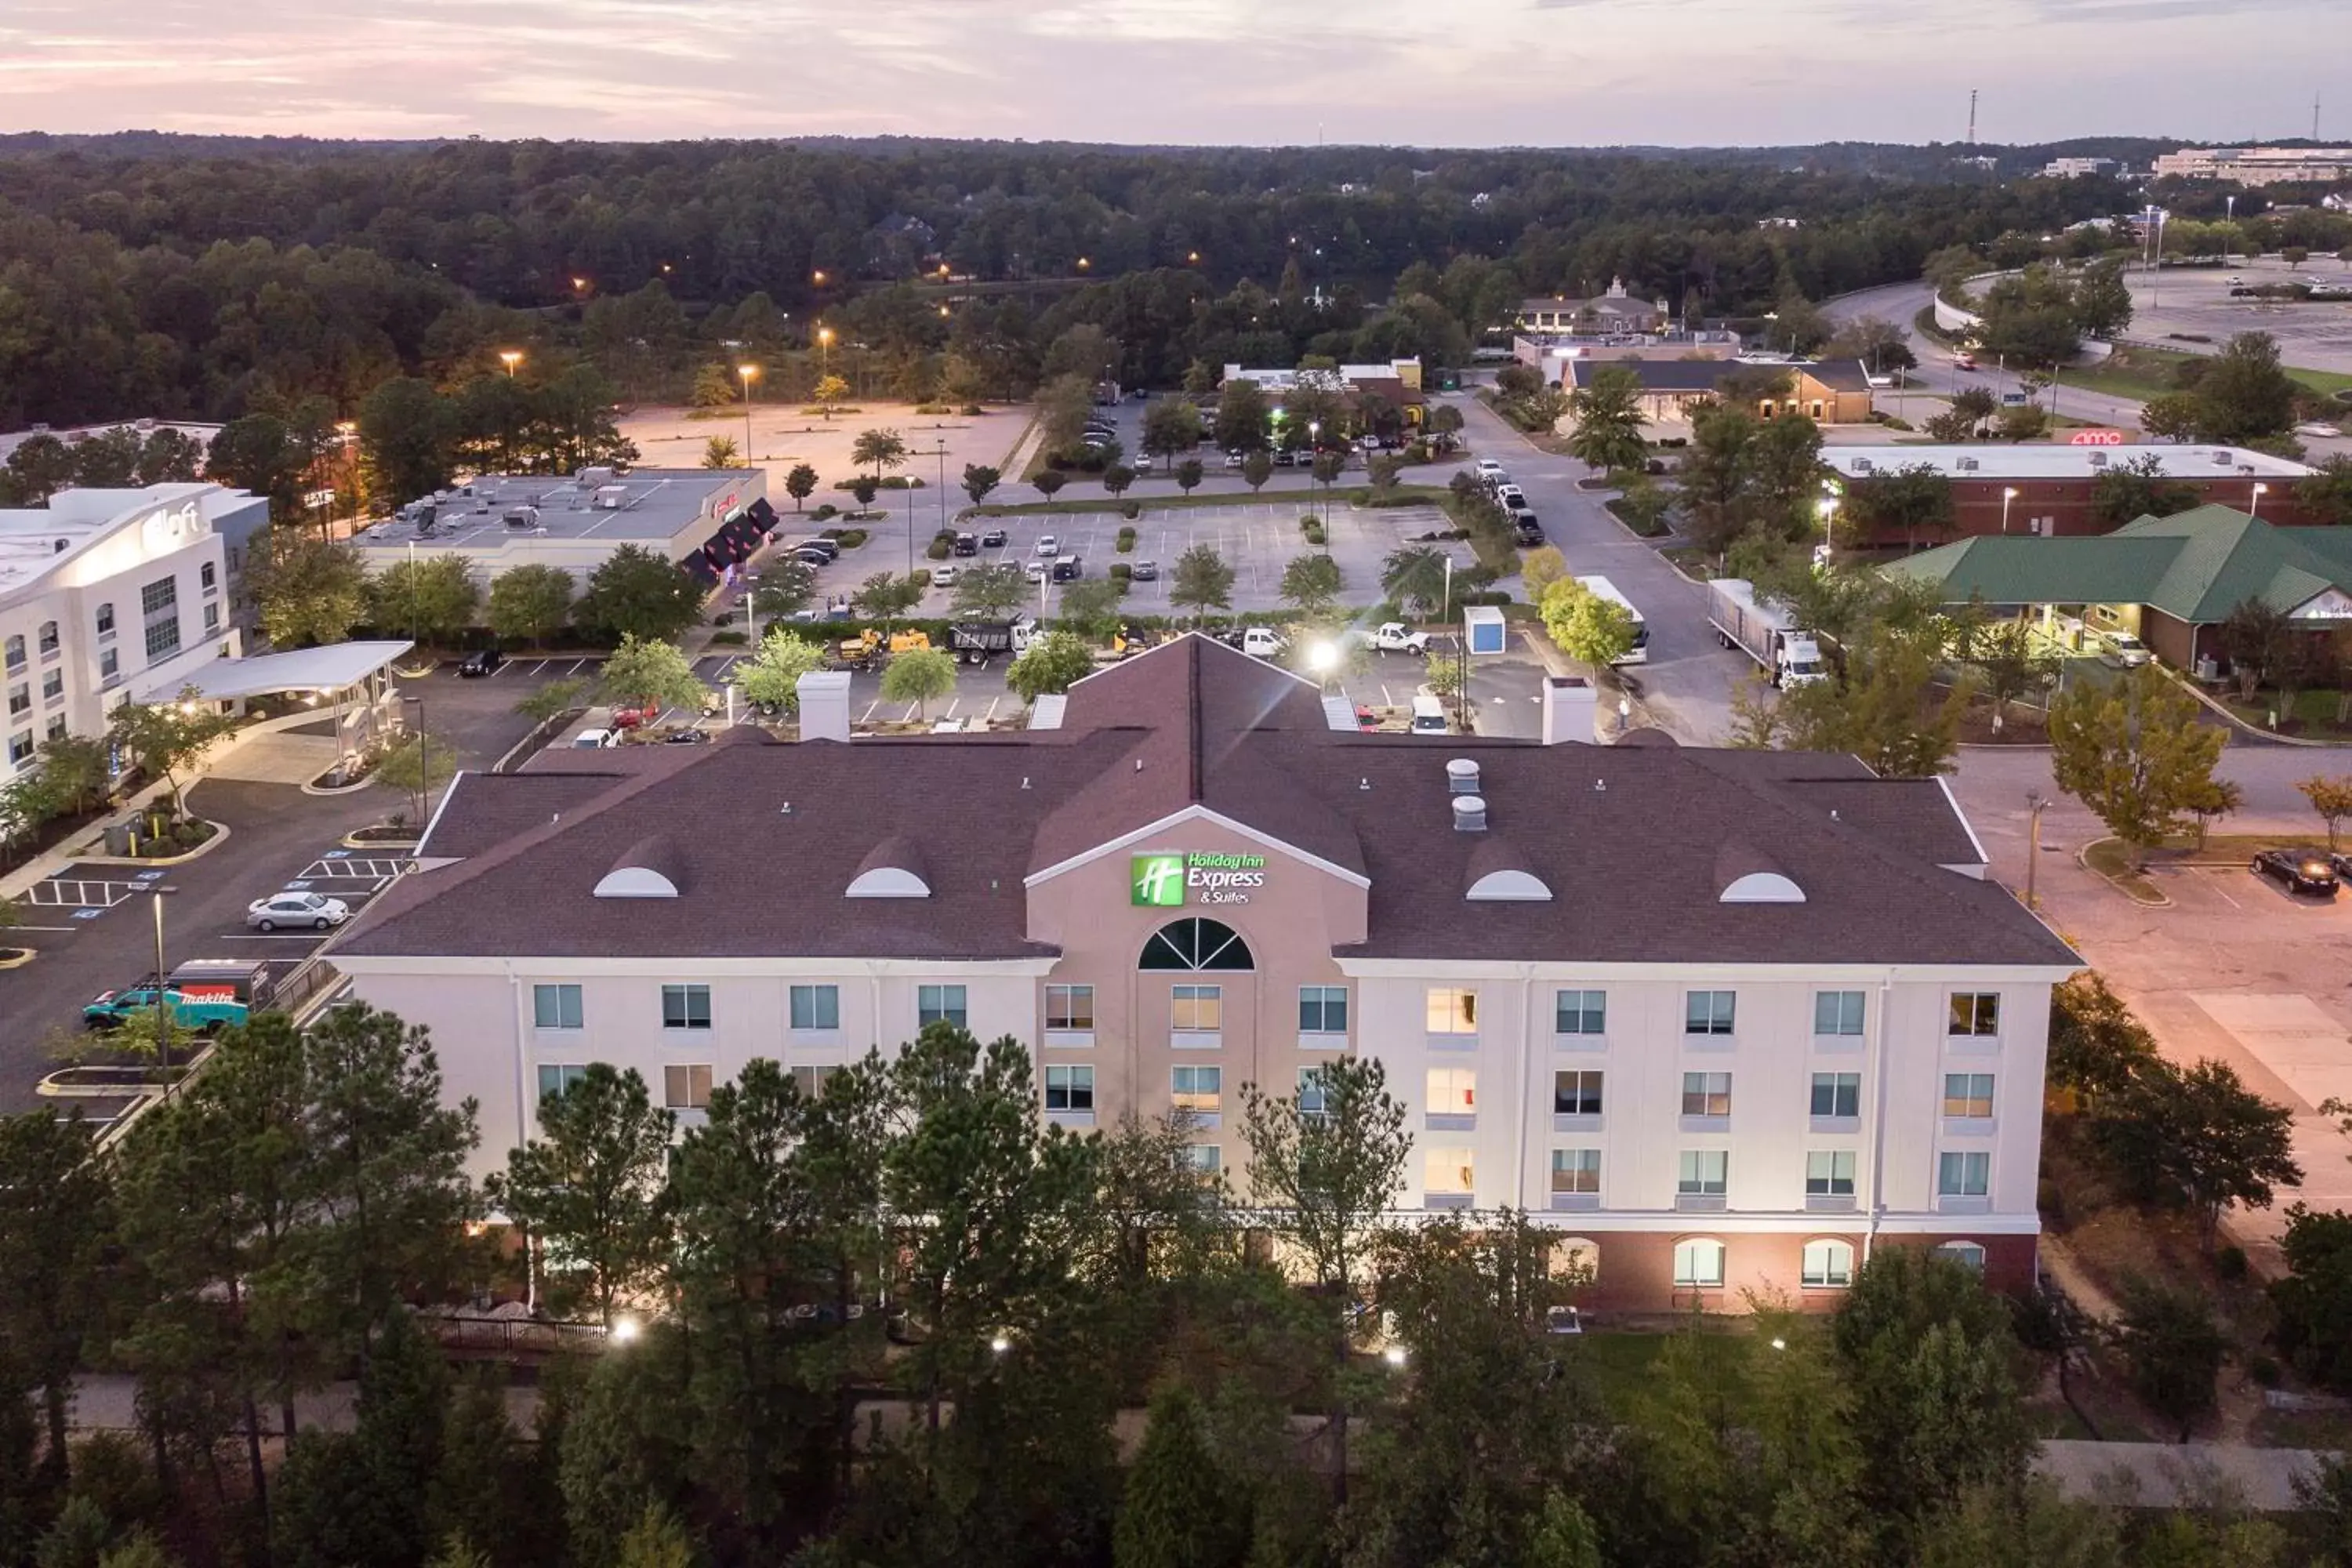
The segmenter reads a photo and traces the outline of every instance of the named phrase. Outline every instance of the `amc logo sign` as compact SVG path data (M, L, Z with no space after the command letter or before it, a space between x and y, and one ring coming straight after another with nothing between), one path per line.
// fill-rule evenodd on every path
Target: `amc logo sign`
M2071 433L2068 444L2077 447L2117 447L2125 444L2126 438L2123 432L2114 429L2082 429Z

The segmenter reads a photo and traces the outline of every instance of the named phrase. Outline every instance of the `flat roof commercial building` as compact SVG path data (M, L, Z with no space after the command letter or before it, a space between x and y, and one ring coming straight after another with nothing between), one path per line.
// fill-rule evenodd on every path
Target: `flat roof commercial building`
M2155 176L2228 180L2249 186L2284 183L2328 182L2352 179L2352 147L2293 148L2272 146L2243 146L2224 148L2182 148L2155 159L2153 170Z
M373 571L410 557L454 556L466 560L483 585L511 567L527 564L558 566L583 582L621 544L635 544L676 561L706 583L715 583L727 566L748 557L777 516L767 500L765 469L636 468L626 471L591 467L572 477L485 475L416 502L357 534L352 542Z
M2125 465L2153 462L2160 477L2189 485L2200 504L2218 504L2283 523L2298 524L2307 520L2295 494L2295 483L2314 471L2303 464L2253 450L2225 446L2023 444L1988 443L1826 447L1822 461L1848 481L1923 466L1951 480L1955 532L1963 536L2001 535L2077 536L2105 532L2113 526L2096 509L2098 478ZM1885 544L1904 543L1899 530L1889 530L1874 542Z
M0 510L0 683L6 703L0 714L0 784L32 764L39 743L68 735L96 735L131 689L172 690L178 677L237 650L241 641L232 609L233 544L267 523L266 500L208 483L175 482L126 489L68 489L42 508Z
M418 850L423 869L380 897L335 949L360 997L431 1026L450 1094L479 1100L486 1168L532 1131L540 1100L589 1061L635 1068L690 1123L709 1086L766 1057L809 1080L942 1017L1031 1048L1042 1117L1078 1129L1188 1110L1196 1162L1247 1187L1240 1089L1290 1093L1342 1054L1379 1059L1415 1142L1396 1202L1402 1214L1513 1205L1541 1213L1596 1262L1601 1302L1737 1308L1749 1286L1827 1303L1874 1245L1949 1245L2011 1288L2032 1278L2040 1107L2050 987L2078 965L2068 947L1984 875L1984 853L1940 781L1879 780L1850 756L1566 743L1594 732L1591 687L1549 683L1545 742L1361 734L1307 681L1191 635L1077 683L1052 728L978 737L767 742L741 729L716 746L551 754L515 775L462 775ZM803 692L804 728L836 731L814 684Z

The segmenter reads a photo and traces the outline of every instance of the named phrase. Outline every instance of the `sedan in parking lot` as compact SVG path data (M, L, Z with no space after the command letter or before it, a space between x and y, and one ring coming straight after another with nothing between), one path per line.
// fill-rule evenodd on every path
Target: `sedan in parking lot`
M462 678L486 677L494 673L507 662L505 654L494 647L487 647L474 651L458 664L458 674Z
M2253 858L2251 868L2255 875L2279 883L2287 892L2332 900L2339 888L2337 870L2329 858L2317 852L2285 848L2262 850Z
M307 928L322 931L345 922L352 911L344 901L305 891L285 891L249 903L246 918L247 926L267 932L282 928Z
M1155 560L1139 560L1133 563L1129 574L1131 581L1156 581L1159 576L1159 569Z
M1002 528L994 528L985 531L981 537L981 543L983 548L1002 548L1007 544L1007 531Z

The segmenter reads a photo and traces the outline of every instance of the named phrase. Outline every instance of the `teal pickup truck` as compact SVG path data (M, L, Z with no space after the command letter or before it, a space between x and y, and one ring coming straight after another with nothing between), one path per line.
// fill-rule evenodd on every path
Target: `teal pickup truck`
M245 1023L252 1012L265 1005L272 984L267 962L235 960L192 960L174 968L163 982L163 999L179 1027L207 1033ZM84 1006L83 1020L86 1029L103 1030L119 1026L130 1015L154 1010L157 1005L156 978L152 973L131 985L104 992Z

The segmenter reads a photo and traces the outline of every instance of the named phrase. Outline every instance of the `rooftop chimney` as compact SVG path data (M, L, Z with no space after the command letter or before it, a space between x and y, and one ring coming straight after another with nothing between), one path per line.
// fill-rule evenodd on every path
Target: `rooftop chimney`
M1546 747L1570 742L1591 742L1599 741L1597 693L1590 681L1580 677L1548 677L1543 685L1541 742Z
M1475 795L1461 795L1452 797L1451 804L1454 831L1465 833L1484 833L1486 829L1486 800Z
M849 710L851 678L847 671L819 671L803 673L796 683L799 710L800 737L803 742L817 740L849 741L851 737Z

